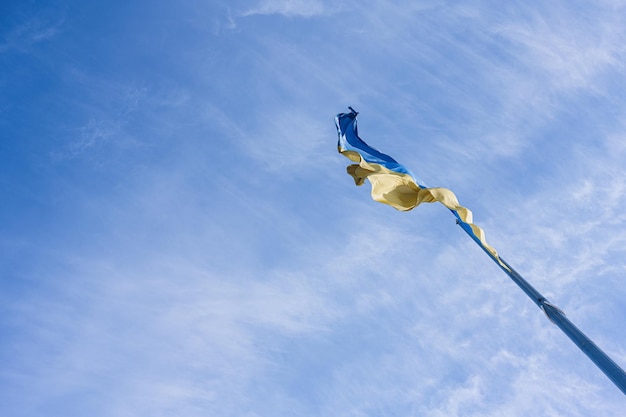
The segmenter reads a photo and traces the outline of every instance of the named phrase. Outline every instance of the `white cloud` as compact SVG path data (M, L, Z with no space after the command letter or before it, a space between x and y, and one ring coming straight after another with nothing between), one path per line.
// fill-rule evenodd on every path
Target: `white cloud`
M206 415L207 409L219 414L233 415L244 404L247 388L272 371L271 354L280 348L283 338L303 337L324 331L335 314L331 305L301 276L250 277L232 276L228 272L214 273L182 260L162 260L136 259L133 265L114 265L94 259L74 259L75 270L59 278L59 282L53 285L56 299L33 299L29 305L8 304L7 308L21 317L20 322L30 322L34 327L22 335L35 342L3 373L21 374L20 383L30 386L28 399L34 406L62 397L71 397L86 389L106 400L100 412L109 416L111 412L167 414L167 410L188 410L188 415Z
M544 83L553 90L585 89L594 92L599 91L598 77L605 71L620 65L625 50L623 44L625 32L619 27L611 23L612 16L602 12L585 16L573 12L570 7L556 7L530 13L530 17L522 21L512 21L495 28L496 32L512 42L518 57L530 76L546 77Z
M329 123L323 124L321 120L317 119L312 115L304 113L298 110L285 110L273 115L268 114L261 122L261 126L257 129L248 131L245 139L242 143L242 151L251 155L270 170L282 170L286 168L299 171L303 174L312 172L325 161L331 161L335 155L331 152L324 152L333 148L328 146L328 136L333 133L333 126Z
M243 13L243 16L280 14L289 17L303 17L307 18L322 15L327 13L327 7L320 0L262 0L257 6Z
M54 22L50 22L41 17L34 17L16 26L5 35L0 43L0 54L12 50L16 50L23 53L28 51L30 47L41 42L47 41L53 38L60 32L64 22L62 19Z

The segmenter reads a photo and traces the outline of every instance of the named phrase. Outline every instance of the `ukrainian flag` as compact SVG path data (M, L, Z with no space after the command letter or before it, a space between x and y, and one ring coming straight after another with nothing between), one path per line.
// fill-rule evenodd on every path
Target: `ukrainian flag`
M350 113L341 113L336 116L335 121L338 133L338 151L355 163L347 167L348 174L352 176L357 186L362 185L366 179L370 182L372 187L371 194L373 199L403 211L411 210L424 202L428 203L439 202L452 211L461 227L493 258L504 268L509 269L500 259L495 249L486 243L483 229L473 224L472 211L460 205L453 192L445 188L429 188L417 181L411 172L405 167L394 159L369 146L359 137L356 117L358 113L349 106Z

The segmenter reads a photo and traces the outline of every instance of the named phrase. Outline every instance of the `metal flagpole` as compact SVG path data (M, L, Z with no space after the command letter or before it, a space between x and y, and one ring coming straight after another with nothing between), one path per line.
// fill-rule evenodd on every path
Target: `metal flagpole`
M457 213L452 211L457 219L457 223L524 292L545 313L549 320L560 328L591 360L626 396L626 372L618 365L578 328L570 321L566 317L564 312L550 302L530 284L506 262L501 258L497 259L494 255L487 251L476 237L468 224L460 221Z

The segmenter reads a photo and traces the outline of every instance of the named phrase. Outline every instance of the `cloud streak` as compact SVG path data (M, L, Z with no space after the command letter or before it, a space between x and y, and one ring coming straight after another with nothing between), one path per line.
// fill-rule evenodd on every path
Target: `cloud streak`
M243 13L243 16L266 15L271 15L276 14L288 17L299 17L308 18L323 15L327 13L327 7L323 2L316 0L309 1L297 0L262 0L257 6Z

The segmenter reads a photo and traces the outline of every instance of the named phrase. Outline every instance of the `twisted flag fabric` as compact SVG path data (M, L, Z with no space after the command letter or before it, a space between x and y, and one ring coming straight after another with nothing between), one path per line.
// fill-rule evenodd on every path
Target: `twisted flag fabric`
M458 222L482 248L504 268L510 270L500 259L495 249L486 242L483 230L473 223L472 211L460 205L454 193L447 188L429 188L417 181L411 172L405 167L389 156L378 151L367 144L359 137L356 118L358 113L350 107L350 113L341 113L336 116L335 121L338 133L338 151L355 163L347 167L348 174L352 176L357 186L363 185L366 179L370 182L372 187L371 194L374 200L391 206L399 210L408 211L423 203L439 202L452 211Z

